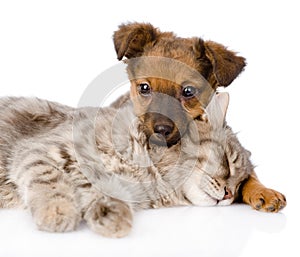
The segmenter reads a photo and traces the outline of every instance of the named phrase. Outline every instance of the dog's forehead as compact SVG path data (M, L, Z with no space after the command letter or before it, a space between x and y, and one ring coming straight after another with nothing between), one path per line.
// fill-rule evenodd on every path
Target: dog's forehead
M163 56L163 57L175 59L184 63L192 68L197 69L199 68L199 62L197 59L198 56L195 54L195 50L196 42L199 41L194 38L180 38L178 37L170 38L162 38L155 43L154 46L145 49L144 56Z
M155 92L160 92L158 93L166 94L170 96L177 97L179 92L180 90L181 92L181 86L171 81L159 78L148 78L146 79L150 82L152 90Z
M170 37L161 37L153 46L145 49L145 55L152 55L156 53L158 55L168 57L173 57L181 53L189 54L194 52L194 46L197 42L197 38L190 38Z
M143 56L131 59L126 61L128 65L127 70L128 70L129 78L132 80L147 78L151 77L152 78L163 79L174 83L180 85L187 81L200 86L209 86L209 84L199 71L183 62L177 59L159 56Z

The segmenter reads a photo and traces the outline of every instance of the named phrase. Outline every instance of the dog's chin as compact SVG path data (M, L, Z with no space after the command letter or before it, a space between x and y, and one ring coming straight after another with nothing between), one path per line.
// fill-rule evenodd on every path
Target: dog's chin
M166 138L159 134L155 133L149 137L149 142L150 146L152 144L159 146L169 147L173 145L177 144L180 139L180 136L171 137L166 139Z

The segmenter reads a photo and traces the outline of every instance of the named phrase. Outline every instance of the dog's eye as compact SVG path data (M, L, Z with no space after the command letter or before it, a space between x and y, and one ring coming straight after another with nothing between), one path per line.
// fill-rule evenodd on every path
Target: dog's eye
M183 88L182 92L182 96L186 98L189 98L194 97L197 92L197 89L195 87L191 86L187 86Z
M140 94L146 96L150 95L151 92L151 88L149 84L146 83L142 83L138 85L138 90Z

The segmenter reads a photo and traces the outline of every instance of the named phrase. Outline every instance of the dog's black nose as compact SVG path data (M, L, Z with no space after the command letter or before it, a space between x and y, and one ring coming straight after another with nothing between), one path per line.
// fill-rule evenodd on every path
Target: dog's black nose
M170 135L173 129L170 125L166 125L158 124L159 125L155 125L154 128L154 132L160 134L166 138L169 134Z

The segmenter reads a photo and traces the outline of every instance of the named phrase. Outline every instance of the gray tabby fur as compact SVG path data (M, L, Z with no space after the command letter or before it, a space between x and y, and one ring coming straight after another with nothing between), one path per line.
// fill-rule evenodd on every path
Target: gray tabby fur
M250 153L241 146L231 128L227 126L224 120L229 99L215 96L207 109L208 121L194 121L180 143L168 148L149 144L141 131L139 122L130 104L118 110L114 108L84 108L78 109L35 98L0 98L0 208L25 207L29 208L39 229L54 232L73 231L77 226L83 218L93 231L109 237L121 237L128 234L132 225L132 214L135 210L167 206L190 205L229 205L237 198L239 185L252 173L253 167L249 160ZM232 192L233 197L225 199L225 187ZM216 104L222 107L216 112ZM214 118L215 113L222 115Z

